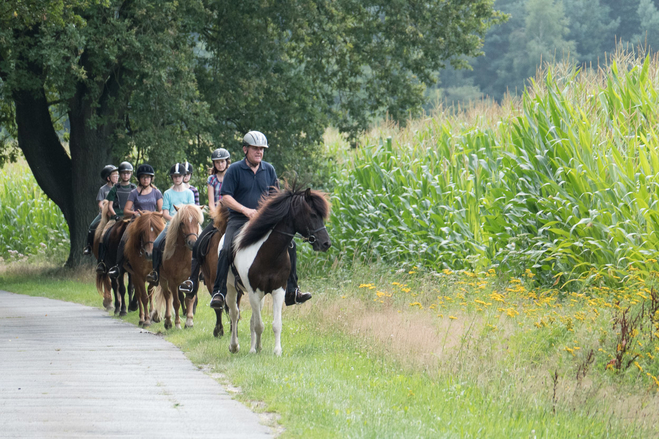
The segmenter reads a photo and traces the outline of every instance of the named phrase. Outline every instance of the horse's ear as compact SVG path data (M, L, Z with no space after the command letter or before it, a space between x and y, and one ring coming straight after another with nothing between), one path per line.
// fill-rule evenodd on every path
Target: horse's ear
M176 211L180 210L179 209L178 207L174 205L175 206L173 206Z
M200 208L202 210L206 209L208 206L205 205L201 205Z
M141 209L137 209L136 212L137 216L142 216L143 212L142 213Z
M308 202L312 200L311 193L311 189L309 188L307 188L305 192L305 200Z

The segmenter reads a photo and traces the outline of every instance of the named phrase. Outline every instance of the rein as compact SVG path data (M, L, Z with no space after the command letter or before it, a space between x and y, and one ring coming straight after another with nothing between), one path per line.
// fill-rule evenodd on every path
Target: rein
M323 226L311 231L307 230L308 234L309 235L305 236L300 233L300 235L303 239L311 244L315 243L317 239L314 233L316 233L326 228L327 227ZM273 229L274 231L289 237L293 238L299 233L290 233L278 230L277 229Z

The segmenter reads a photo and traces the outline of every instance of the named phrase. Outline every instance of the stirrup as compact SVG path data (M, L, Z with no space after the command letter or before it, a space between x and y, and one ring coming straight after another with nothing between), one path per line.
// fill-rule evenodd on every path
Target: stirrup
M212 299L209 305L212 309L221 310L224 308L225 302L225 298L224 294L220 292L217 292L213 294Z
M285 294L285 302L286 306L290 306L303 303L307 301L312 298L312 294L307 292L301 292L299 288L294 289L296 290L289 292L288 290Z
M98 263L96 267L96 272L99 274L106 274L107 272L107 268L106 264L102 261Z
M194 283L189 279L188 279L184 281L179 285L179 291L187 295L193 293L194 287Z
M151 272L146 276L146 280L151 283L155 285L157 285L159 281L159 277L157 272L155 270Z
M108 274L110 278L115 280L119 278L120 272L118 266L113 266L108 270Z
M90 246L86 246L83 250L83 255L86 256L91 256L92 254L92 250Z

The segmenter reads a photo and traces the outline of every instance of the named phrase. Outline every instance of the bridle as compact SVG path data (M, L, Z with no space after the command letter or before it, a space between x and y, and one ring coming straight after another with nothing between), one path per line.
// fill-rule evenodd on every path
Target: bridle
M140 249L139 256L143 256L146 253L145 246L149 244L153 244L155 242L153 241L142 241L141 239L141 244Z
M305 241L311 243L309 244L314 244L317 240L316 236L314 234L322 230L326 230L326 225L325 227L324 225L314 230L311 230L307 229L307 236L302 235L304 234L299 233L299 234L304 240ZM298 232L294 233L290 233L282 231L276 229L272 229L275 231L279 233L290 237L293 238L298 234Z

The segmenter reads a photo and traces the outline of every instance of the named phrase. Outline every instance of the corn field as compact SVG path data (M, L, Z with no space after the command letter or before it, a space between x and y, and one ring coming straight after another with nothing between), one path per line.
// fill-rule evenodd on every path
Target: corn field
M612 61L607 69L580 71L556 66L542 72L516 105L501 117L475 117L466 122L458 117L432 118L405 130L394 131L394 139L380 140L346 155L345 162L334 173L333 215L330 230L334 245L348 258L372 259L421 265L431 269L485 269L493 267L516 275L532 268L541 282L551 284L579 279L584 282L624 280L630 271L649 276L657 269L659 220L657 205L659 198L659 115L658 111L659 59L622 57Z
M41 255L61 259L65 259L69 251L69 238L68 227L59 208L41 191L27 165L23 164L12 164L0 169L0 180L2 184L0 188L0 255L3 259L14 260L21 259L28 256Z

